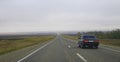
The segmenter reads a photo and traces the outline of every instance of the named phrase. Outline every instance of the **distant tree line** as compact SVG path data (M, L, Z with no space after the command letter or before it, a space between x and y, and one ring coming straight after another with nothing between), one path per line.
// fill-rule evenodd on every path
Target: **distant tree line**
M97 31L85 32L83 33L93 34L97 36L97 38L104 39L120 39L120 29L115 29L117 30L107 31ZM80 37L80 32L76 35L79 35Z

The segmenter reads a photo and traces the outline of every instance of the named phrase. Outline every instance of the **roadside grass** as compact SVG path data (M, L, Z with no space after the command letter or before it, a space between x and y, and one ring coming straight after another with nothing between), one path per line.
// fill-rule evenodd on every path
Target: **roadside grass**
M120 47L120 39L100 39L100 43L107 45L116 46Z
M120 47L120 39L99 39L99 40L101 44L108 45ZM79 37L75 36L63 35L63 37L73 40L78 40L78 38Z
M66 35L61 35L65 38L67 38L73 40L78 40L78 36L74 36Z
M53 40L55 36L36 36L32 37L28 37L20 39L16 39L6 40L0 40L0 55L3 54L16 50L24 48L30 46L40 43L52 40L52 38Z

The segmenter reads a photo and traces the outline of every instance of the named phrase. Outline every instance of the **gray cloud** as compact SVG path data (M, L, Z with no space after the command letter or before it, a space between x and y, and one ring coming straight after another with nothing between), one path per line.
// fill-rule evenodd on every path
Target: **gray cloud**
M0 32L19 32L26 31L24 32L31 31L61 31L74 30L72 31L79 30L107 30L111 29L120 28L120 6L120 1L118 0L82 0L46 0L2 0L4 1L0 1L0 28L1 28Z

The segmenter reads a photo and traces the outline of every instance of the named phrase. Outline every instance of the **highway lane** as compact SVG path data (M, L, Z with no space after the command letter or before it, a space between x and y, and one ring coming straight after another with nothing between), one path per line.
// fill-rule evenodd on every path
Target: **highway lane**
M78 62L82 62L83 61L79 59L79 57L75 56L77 55L73 53L75 52L71 51L70 50L64 42L63 42L61 37L59 35L56 39L56 41L55 39L52 43L40 50L35 53L27 58L21 61L22 62L74 62L74 61Z
M79 52L83 57L84 55L84 59L85 57L87 61L90 62L120 62L120 52L116 51L115 49L115 52L113 48L113 50L109 50L109 49L110 48L106 49L107 47L100 46L99 49L83 49L77 48L76 43L72 41L65 39L63 40L65 40L70 43L68 44L72 46L71 49L74 49L74 51Z
M81 49L77 47L76 43L66 39L60 36L57 36L55 40L43 48L39 50L33 54L28 56L29 57L27 57L23 59L24 58L20 58L24 60L18 61L19 62L120 62L120 52L118 52L106 49L103 47L98 48L100 49Z

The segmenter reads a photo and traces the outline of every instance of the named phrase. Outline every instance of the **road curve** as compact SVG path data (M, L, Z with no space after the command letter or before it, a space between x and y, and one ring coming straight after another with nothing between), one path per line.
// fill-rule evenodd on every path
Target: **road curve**
M120 62L120 52L110 50L103 47L101 47L98 49L82 49L78 48L76 43L75 42L71 42L71 41L66 39L59 35L60 36L57 36L55 40L52 42L41 48L41 47L37 50L30 54L29 54L26 56L18 60L17 62Z

